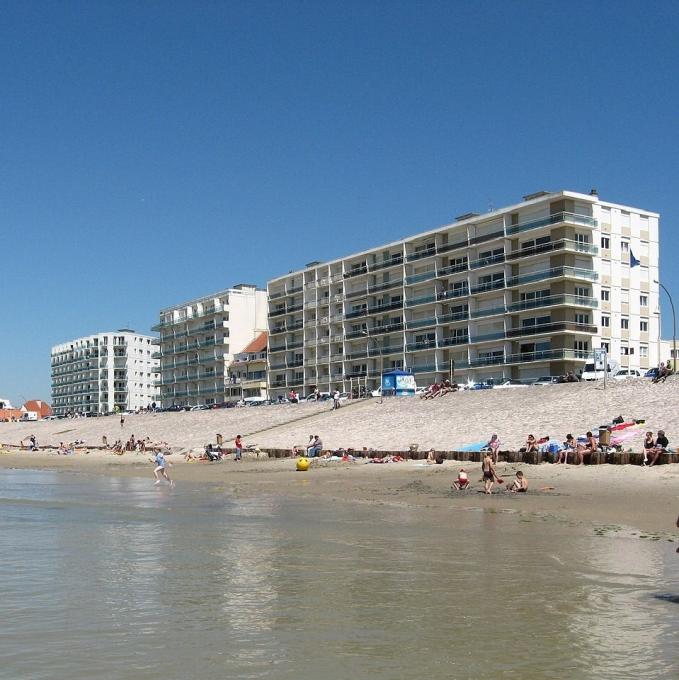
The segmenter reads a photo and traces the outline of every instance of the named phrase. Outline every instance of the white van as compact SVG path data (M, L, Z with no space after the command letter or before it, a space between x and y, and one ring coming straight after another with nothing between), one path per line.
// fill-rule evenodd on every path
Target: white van
M20 421L24 422L33 421L37 421L38 419L38 414L35 412L29 411L24 413L23 413L21 417L20 416Z
M604 368L601 362L588 361L585 365L582 373L581 380L586 381L591 381L605 378L604 377ZM616 360L608 359L607 366L606 377L611 378L617 375L620 370L619 364Z

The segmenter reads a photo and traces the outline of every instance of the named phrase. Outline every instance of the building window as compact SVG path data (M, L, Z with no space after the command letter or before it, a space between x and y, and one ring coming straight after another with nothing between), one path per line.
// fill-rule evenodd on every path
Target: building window
M648 321L646 321L642 320L641 322L640 320L640 331L643 332L648 332Z
M648 347L644 345L641 345L639 349L640 349L640 357L643 358L647 358L648 356Z
M625 345L621 345L621 355L626 356L633 355L634 353L634 348L629 347Z
M610 316L606 315L602 315L601 318L601 326L606 328L610 327Z
M575 315L575 321L577 324L584 325L588 325L590 319L589 314L577 313Z
M589 350L589 341L586 341L578 340L574 342L574 348L576 352L588 352Z
M601 349L605 351L608 355L610 352L610 343L606 342L602 342L601 345Z
M589 242L589 234L581 233L576 233L575 235L576 239L575 239L577 243L584 244L588 244Z
M621 241L621 249L623 254L628 254L629 252L629 247L630 245L628 241Z
M629 318L625 317L621 318L621 329L624 330L628 330L629 328Z
M608 237L601 237L601 248L604 249L610 249L610 238Z
M575 296L580 297L589 297L590 293L590 292L589 288L577 286L576 288L575 286Z
M606 289L602 289L601 292L601 300L604 301L610 301L610 290Z
M648 305L648 296L646 295L640 295L640 306L645 307L649 306Z

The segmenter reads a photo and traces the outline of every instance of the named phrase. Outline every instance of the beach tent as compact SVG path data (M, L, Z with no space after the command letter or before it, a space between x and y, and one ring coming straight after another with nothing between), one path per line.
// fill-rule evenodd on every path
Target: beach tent
M415 394L416 386L415 377L409 372L399 369L395 369L382 374L382 394L385 396L389 395L402 396L411 396Z

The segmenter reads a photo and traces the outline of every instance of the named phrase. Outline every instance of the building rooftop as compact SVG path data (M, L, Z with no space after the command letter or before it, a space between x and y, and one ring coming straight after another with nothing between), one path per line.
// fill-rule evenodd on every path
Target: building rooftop
M240 353L258 353L263 352L267 346L268 332L261 332L258 336L247 345Z

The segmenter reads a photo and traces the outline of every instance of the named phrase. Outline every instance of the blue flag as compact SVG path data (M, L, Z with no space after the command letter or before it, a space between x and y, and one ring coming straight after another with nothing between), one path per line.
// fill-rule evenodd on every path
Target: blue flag
M636 258L631 250L630 251L630 267L632 268L640 265L640 260Z

